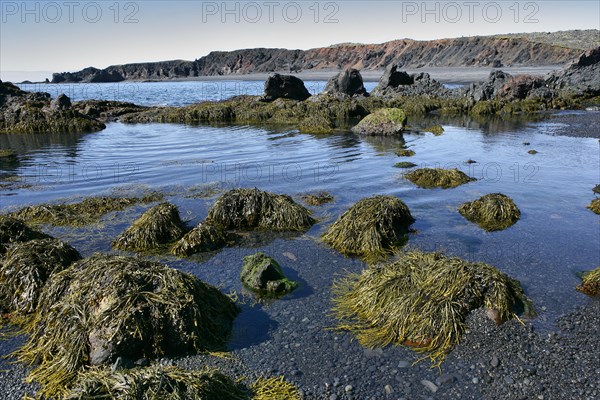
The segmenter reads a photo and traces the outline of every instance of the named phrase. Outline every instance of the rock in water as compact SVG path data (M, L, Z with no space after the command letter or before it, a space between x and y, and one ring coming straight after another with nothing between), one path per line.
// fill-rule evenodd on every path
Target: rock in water
M402 109L392 108L385 108L383 109L379 109L368 115L360 121L357 125L352 128L352 131L358 134L367 135L374 135L389 136L401 134L403 132L407 119L406 115Z
M287 279L283 273L281 268L275 260L261 252L245 257L241 275L242 283L248 288L258 293L271 294L283 294L291 291L297 287L296 283Z
M271 76L265 81L263 101L269 102L280 98L287 99L297 100L301 101L305 100L311 96L301 79L291 75L285 75L275 74Z
M350 96L359 95L363 95L368 96L368 93L364 86L362 77L359 71L353 68L348 68L339 73L328 81L324 90L324 92L331 93L342 93Z

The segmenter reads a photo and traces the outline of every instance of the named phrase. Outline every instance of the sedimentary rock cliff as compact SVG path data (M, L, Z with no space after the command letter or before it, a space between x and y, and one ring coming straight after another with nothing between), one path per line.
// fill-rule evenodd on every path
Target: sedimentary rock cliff
M181 60L111 66L103 70L90 67L78 72L70 73L57 73L53 75L52 83L69 82L116 82L126 80L163 80L201 76L230 75L284 71L296 72L309 70L354 68L370 70L383 69L392 64L407 68L433 67L486 66L498 67L503 66L524 65L531 66L564 64L581 54L581 42L576 46L557 45L547 38L543 41L525 36L487 36L446 39L429 41L399 40L378 44L345 44L307 50L268 49L262 48L239 50L228 52L212 52L206 56L194 61ZM582 31L584 38L598 36L597 31Z

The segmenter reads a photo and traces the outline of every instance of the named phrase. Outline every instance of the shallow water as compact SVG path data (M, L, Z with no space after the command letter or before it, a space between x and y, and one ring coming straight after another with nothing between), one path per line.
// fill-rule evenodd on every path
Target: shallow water
M587 301L586 297L572 290L578 282L575 272L593 268L600 264L600 220L585 207L594 197L591 190L599 181L598 139L552 136L561 126L549 121L529 123L477 124L471 121L455 120L444 123L444 135L405 133L406 144L417 153L410 159L397 157L393 151L402 144L396 139L359 137L347 131L328 136L301 134L292 129L282 130L243 126L219 127L164 124L132 125L112 123L102 132L78 135L0 135L0 147L17 149L19 162L0 165L0 175L9 180L0 191L0 209L4 212L25 205L81 196L160 190L179 206L183 217L193 225L202 219L214 198L194 198L205 188L254 187L295 196L311 191L327 190L335 196L335 203L313 210L321 222L305 235L287 240L259 241L252 246L269 250L269 246L278 246L276 251L307 254L306 271L287 270L293 275L300 274L306 283L304 290L291 297L308 295L312 290L327 290L331 283L331 273L360 267L360 263L337 256L318 241L319 233L358 199L376 194L398 195L409 207L417 223L407 245L427 250L441 250L464 258L491 263L521 281L541 312L535 323L541 327L550 326L556 317ZM493 191L512 196L522 213L521 221L503 232L487 233L464 219L455 209L461 204ZM71 242L84 253L110 250L110 240L143 211L142 206L106 218L102 224L80 229L52 228L50 232ZM230 249L196 260L207 264L166 259L170 264L194 273L227 289L241 289L237 278L242 256L251 252L249 248ZM406 160L425 166L457 167L479 180L453 189L419 189L402 177L403 170L392 167L397 162ZM336 267L323 277L318 266L336 259ZM221 257L227 259L225 271L207 267ZM531 148L539 151L536 155L527 154ZM477 160L475 164L464 164L467 159ZM429 121L415 121L424 127ZM311 254L320 259L311 263Z

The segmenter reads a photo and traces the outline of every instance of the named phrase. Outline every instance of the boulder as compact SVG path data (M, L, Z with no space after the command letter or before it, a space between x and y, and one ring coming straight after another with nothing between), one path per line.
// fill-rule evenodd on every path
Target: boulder
M512 77L511 75L500 70L493 70L490 74L487 81L478 83L471 84L465 96L473 98L476 101L482 101L495 99L503 86L509 82Z
M64 94L60 94L57 98L52 100L51 103L51 108L54 110L67 110L71 108L71 101L69 97Z
M339 73L328 81L324 90L327 93L342 93L350 96L359 95L364 95L368 96L368 93L365 88L361 74L357 69L352 68L348 68Z
M306 88L302 80L292 75L282 75L275 73L266 80L264 87L264 95L261 100L269 102L280 98L303 101L310 97L311 95Z
M497 95L500 98L511 100L521 100L527 98L534 89L542 88L546 82L541 78L528 75L518 75L513 77L512 77L498 90ZM538 92L537 96L545 97L547 95Z
M395 108L385 108L376 110L364 118L355 126L351 129L355 133L365 135L375 135L388 136L401 134L404 129L407 119L403 110Z
M242 271L240 277L244 285L248 288L256 292L263 294L283 294L291 291L297 287L296 283L287 279L283 273L281 268L275 260L261 252L252 255L244 257L244 261Z

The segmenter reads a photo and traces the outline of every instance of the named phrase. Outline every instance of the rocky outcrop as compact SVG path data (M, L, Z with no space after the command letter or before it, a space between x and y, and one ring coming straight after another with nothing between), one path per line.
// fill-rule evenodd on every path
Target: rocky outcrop
M475 102L495 99L503 86L507 84L512 77L513 76L500 70L495 70L490 73L488 80L484 82L472 83L466 91L466 96L472 98Z
M352 68L366 70L384 69L391 64L406 68L475 66L491 67L525 65L561 65L578 56L581 50L577 48L554 44L550 41L531 40L524 37L489 36L485 37L468 37L427 41L397 40L379 44L344 44L307 50L270 49L262 48L238 50L229 52L212 52L201 58L193 61L177 60L152 63L140 63L111 66L103 70L90 67L78 72L54 73L52 83L71 82L117 82L123 80L164 80L204 76L227 75L284 71L295 72L313 70Z
M284 99L297 100L301 101L305 100L311 96L301 79L291 75L272 74L266 81L264 85L264 95L261 100L268 102L273 101L280 98Z
M80 133L97 131L106 128L103 123L93 118L84 115L73 109L69 98L63 94L52 100L49 93L35 93L23 91L12 83L0 83L0 133L58 133L75 132Z
M339 94L339 93L351 96L360 95L368 95L367 89L365 89L362 77L359 71L353 68L347 68L330 79L327 83L324 90L325 93Z
M421 73L409 75L406 71L400 71L398 65L393 65L387 68L379 83L371 93L373 96L390 97L403 95L404 96L426 95L447 96L450 92L445 89L441 83L431 78L428 73Z
M578 59L569 66L560 72L549 77L546 82L547 86L553 89L571 93L578 96L596 96L600 95L600 46L580 55Z

